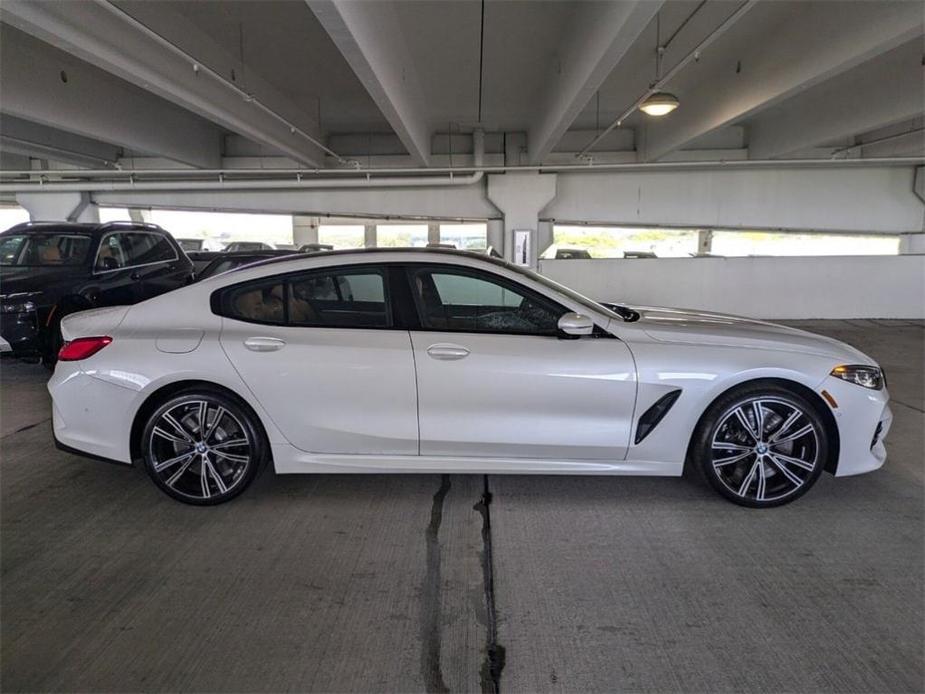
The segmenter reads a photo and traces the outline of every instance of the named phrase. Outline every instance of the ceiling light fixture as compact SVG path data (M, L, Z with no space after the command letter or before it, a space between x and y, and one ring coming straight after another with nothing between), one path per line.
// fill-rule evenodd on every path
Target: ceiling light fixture
M650 116L657 117L663 116L673 111L679 106L679 99L670 93L662 92L655 92L647 97L638 108Z

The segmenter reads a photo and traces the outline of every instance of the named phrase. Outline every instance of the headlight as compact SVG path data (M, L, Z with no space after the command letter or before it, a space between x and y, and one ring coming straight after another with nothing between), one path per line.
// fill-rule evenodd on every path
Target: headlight
M0 313L20 313L34 311L37 305L31 300L43 292L22 292L0 296Z
M879 367L859 365L840 365L831 370L831 375L856 384L863 387L876 390L881 390L884 386L884 379L882 370Z

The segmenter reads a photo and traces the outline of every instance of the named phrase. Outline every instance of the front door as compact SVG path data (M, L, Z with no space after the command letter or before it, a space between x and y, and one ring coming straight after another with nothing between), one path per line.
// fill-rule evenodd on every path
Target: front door
M417 400L413 359L408 330L395 329L389 304L385 268L370 266L347 266L287 275L228 287L221 296L218 309L224 317L220 343L242 379L292 445L309 453L418 455Z
M576 460L583 459L624 460L628 447L636 390L634 361L624 342L603 333L574 339L560 339L556 322L568 309L506 278L457 266L413 266L407 271L423 329L411 332L418 380L421 455Z

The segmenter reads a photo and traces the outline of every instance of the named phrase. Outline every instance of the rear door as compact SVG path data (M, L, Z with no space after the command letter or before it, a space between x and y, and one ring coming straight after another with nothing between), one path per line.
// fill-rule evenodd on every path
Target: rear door
M309 452L338 454L418 455L417 398L413 358L408 330L399 327L390 306L389 269L380 265L350 265L278 276L223 289L212 304L223 317L221 345L244 381L289 441L296 447Z
M94 303L101 306L134 304L146 298L142 283L134 276L135 272L131 262L130 248L123 232L113 232L104 235L101 239L94 262L93 276L95 286Z
M190 277L190 267L185 258L180 258L175 248L163 233L152 231L132 231L120 233L131 271L131 278L138 283L136 291L140 300L150 298L185 285Z

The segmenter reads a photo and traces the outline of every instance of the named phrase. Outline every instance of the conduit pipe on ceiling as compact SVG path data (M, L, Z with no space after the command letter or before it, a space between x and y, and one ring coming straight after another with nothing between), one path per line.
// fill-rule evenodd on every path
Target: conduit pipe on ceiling
M469 186L478 182L484 177L485 172L482 168L484 149L484 132L477 128L473 133L473 158L476 169L463 175L452 169L446 171L448 175L396 176L378 179L371 176L372 172L367 170L364 178L358 178L357 171L347 171L355 178L340 178L304 179L305 171L295 171L295 178L286 180L225 180L227 174L239 174L241 170L216 171L219 180L189 181L137 181L49 182L41 180L29 182L0 184L0 192L108 192L131 191L188 190L330 189L399 188L432 186L441 187ZM161 174L199 174L204 172L193 169L161 170ZM114 173L127 175L131 178L140 173L151 173L141 170L136 172L110 171L110 176ZM249 170L275 176L279 170ZM66 170L66 175L85 175L81 170ZM29 175L48 175L50 171L29 171ZM319 169L310 173L329 173L329 170ZM17 172L0 172L0 176L6 176ZM100 175L104 172L97 170L91 175ZM399 168L396 172L408 172Z
M699 59L701 53L735 23L756 4L758 0L746 0L739 8L728 17L665 75L654 83L624 112L609 125L593 140L575 155L580 158L584 156L608 134L640 107L645 100L657 92L661 91L675 76L693 60Z
M819 159L656 162L589 165L488 166L435 169L392 169L370 170L362 172L334 170L227 170L212 172L197 170L159 170L158 175L186 175L187 179L143 181L134 179L135 175L152 174L151 170L90 172L77 170L0 172L0 178L15 175L43 176L53 174L70 176L93 175L127 175L130 181L62 181L32 180L0 183L0 192L67 192L227 190L345 189L464 186L476 183L487 173L525 172L530 173L573 173L634 172L785 168L862 168L870 166L920 166L925 164L925 157L891 157L863 159ZM350 173L350 178L305 179L306 174L329 173ZM372 175L401 173L434 174L430 175L399 176L377 179ZM226 179L225 175L263 175L264 179ZM211 180L188 180L190 175L217 174L218 178ZM281 174L292 178L280 179Z

